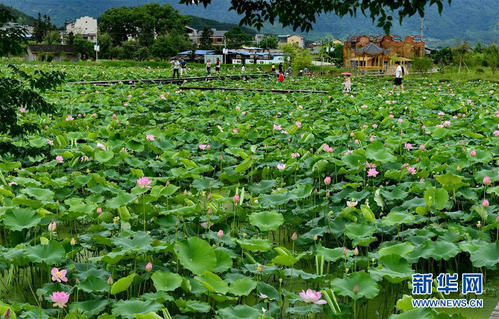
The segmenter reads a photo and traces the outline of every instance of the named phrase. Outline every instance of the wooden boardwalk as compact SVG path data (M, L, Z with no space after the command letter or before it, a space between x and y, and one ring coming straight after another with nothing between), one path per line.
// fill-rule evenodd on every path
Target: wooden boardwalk
M253 92L261 92L280 93L284 94L297 93L302 93L323 94L328 94L328 91L308 90L303 90L299 89L295 90L289 89L259 89L239 88L217 87L190 87L182 86L178 89L185 90L194 90L213 91L217 90L224 91L230 91Z
M488 318L491 319L499 319L499 303L498 303L492 313L490 317Z
M69 84L78 85L87 85L104 86L108 86L120 84L128 85L147 84L181 84L191 82L209 81L230 79L233 80L244 80L248 79L269 77L269 74L248 74L246 75L231 75L209 76L179 78L146 79L115 80L86 81L69 82Z

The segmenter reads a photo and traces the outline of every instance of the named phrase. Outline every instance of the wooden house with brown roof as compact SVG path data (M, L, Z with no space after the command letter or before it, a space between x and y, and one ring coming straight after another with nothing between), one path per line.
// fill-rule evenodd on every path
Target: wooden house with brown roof
M410 67L410 63L414 57L423 57L425 53L425 42L421 40L419 36L406 36L403 41L399 36L393 35L367 36L369 35L355 35L348 38L344 43L344 65L351 68L363 70L371 70L386 71L393 64L392 57L396 56L399 61L408 69Z

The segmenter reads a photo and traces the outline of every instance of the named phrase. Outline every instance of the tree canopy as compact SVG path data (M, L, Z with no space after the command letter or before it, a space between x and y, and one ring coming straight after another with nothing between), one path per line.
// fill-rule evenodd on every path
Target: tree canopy
M136 38L141 45L148 46L152 44L157 36L164 35L170 32L181 33L185 33L185 26L191 20L187 17L182 15L168 4L162 5L155 3L150 3L143 6L135 7L118 7L107 10L100 18L99 28L102 33L107 33L112 37L114 45L119 45L131 38Z
M353 16L360 12L378 22L378 26L381 27L388 33L392 25L393 16L399 16L400 23L404 18L418 14L423 17L426 5L436 5L441 13L445 1L451 4L451 0L420 0L416 1L402 0L340 0L330 1L308 0L231 0L231 9L243 16L241 23L261 29L264 22L276 23L277 21L285 27L290 26L295 30L309 31L319 15L329 13L333 13L339 16L344 16L348 14ZM196 4L202 4L207 7L213 0L180 0L180 2L187 5Z

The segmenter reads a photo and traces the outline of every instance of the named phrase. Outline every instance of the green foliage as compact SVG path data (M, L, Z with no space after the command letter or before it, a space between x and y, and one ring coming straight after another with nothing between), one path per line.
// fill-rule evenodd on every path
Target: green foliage
M178 53L186 50L191 49L192 45L190 40L184 34L171 32L166 35L161 36L157 38L151 48L151 53L154 57L158 57L164 59L169 57L174 56Z
M260 40L261 41L257 43L258 47L260 47L264 49L276 49L278 46L278 40L277 36L270 35L266 35Z
M411 67L412 68L416 71L419 72L427 72L431 69L432 65L432 61L431 58L425 57L415 57L412 62Z
M74 39L73 45L75 49L80 55L80 57L84 60L88 59L94 56L94 52L93 43L89 41L84 39L81 35L77 35Z
M244 45L248 45L253 41L253 37L252 35L245 32L241 27L237 26L226 32L225 36L227 43L227 47L230 48L239 48Z
M309 50L300 48L296 45L290 44L286 44L279 47L285 52L283 53L291 58L291 65L294 70L299 70L310 66L313 58Z
M50 45L57 44L61 43L60 42L60 36L58 31L51 31L47 32L44 38L44 42Z
M168 4L162 5L155 3L150 3L142 6L130 7L122 7L112 8L104 12L100 18L99 27L101 32L110 34L113 40L113 45L120 45L125 42L131 37L137 39L141 46L148 46L152 45L156 36L160 36L171 32L178 33L186 32L184 26L189 22L189 18L185 16L181 15Z
M11 28L4 30L0 27L0 57L6 56L11 54L13 55L21 53L23 50L23 46L22 46L25 41L25 32L23 29L15 28ZM0 26L2 26L6 23L10 21L14 18L10 11L0 6Z
M52 24L51 19L49 16L45 15L42 16L39 12L36 20L33 25L34 29L33 33L33 37L36 42L41 43L45 38L50 31L55 31L56 29L55 25Z
M201 34L199 48L204 49L209 49L213 48L213 42L212 38L214 33L213 34L213 30L207 27L204 27L202 32Z

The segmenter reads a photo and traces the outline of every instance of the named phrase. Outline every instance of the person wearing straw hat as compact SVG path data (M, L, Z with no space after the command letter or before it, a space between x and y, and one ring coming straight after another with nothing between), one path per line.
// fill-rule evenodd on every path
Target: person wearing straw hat
M347 72L340 73L345 76L345 82L343 83L344 87L343 92L346 93L350 92L351 90L351 73Z

